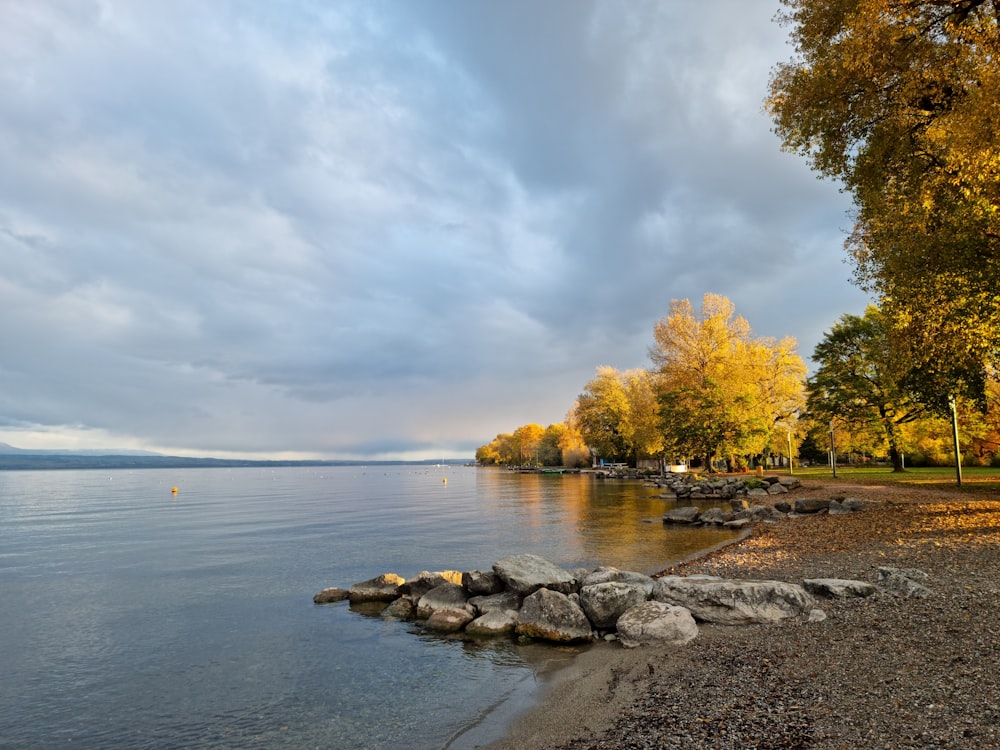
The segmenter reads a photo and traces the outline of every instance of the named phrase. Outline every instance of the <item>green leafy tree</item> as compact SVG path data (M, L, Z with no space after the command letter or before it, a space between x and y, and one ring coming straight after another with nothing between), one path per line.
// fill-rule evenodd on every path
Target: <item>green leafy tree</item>
M819 422L834 420L862 430L877 426L888 445L889 455L894 471L902 471L901 447L903 437L899 427L913 421L928 412L927 406L914 398L905 386L913 364L893 349L886 320L877 307L869 306L863 317L845 314L816 346L813 359L819 366L808 384L808 413Z
M1000 113L1000 2L995 0L782 0L785 10L779 17L789 28L796 52L794 59L775 68L767 104L785 148L806 156L815 170L842 183L854 198L857 225L847 244L855 260L857 282L880 297L884 315L918 347L911 352L925 377L913 381L930 400L961 394L984 401L984 366L995 361L1000 350Z

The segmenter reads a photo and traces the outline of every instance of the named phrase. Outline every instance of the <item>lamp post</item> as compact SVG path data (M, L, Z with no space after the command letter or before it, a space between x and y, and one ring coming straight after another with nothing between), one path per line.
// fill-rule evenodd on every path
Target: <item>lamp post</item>
M831 457L832 474L834 479L837 479L836 451L835 442L834 425L834 421L831 419L830 423Z
M789 467L789 474L794 475L792 448L791 432L789 429L787 432L788 453Z
M961 457L958 432L957 409L956 398L952 396L948 398L951 411L953 440L956 469L956 477L958 486L962 486Z

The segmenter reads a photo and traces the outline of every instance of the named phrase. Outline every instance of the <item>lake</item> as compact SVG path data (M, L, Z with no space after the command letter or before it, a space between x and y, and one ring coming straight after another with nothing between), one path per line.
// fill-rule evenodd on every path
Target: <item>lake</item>
M451 466L310 467L104 471L0 471L0 748L72 747L77 748L470 748L496 738L514 712L531 704L545 673L572 658L573 650L499 640L475 642L424 634L415 624L359 614L344 603L316 606L311 596L324 587L348 585L390 571L408 578L423 570L486 569L506 554L535 552L567 568L604 564L648 573L732 537L728 530L666 528L658 519L669 505L641 483L572 475L521 474L495 469Z

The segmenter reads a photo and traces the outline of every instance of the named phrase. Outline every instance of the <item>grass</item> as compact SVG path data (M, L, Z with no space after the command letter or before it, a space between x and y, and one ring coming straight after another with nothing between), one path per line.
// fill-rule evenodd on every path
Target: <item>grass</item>
M883 484L891 482L907 485L956 485L956 472L954 467L931 467L909 468L901 473L893 473L890 467L838 467L836 480L828 466L821 467L795 468L795 475L802 479L810 479L835 482L840 481L863 484ZM1000 492L1000 468L984 467L962 467L962 488L977 494L989 492ZM787 473L787 470L779 470L774 473Z

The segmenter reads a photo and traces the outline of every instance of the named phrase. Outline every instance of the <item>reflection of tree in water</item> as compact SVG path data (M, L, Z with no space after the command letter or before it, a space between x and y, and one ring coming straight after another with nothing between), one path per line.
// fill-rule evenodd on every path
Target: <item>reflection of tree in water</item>
M640 482L625 480L601 480L587 474L575 475L522 474L495 469L478 469L477 482L488 483L487 492L500 500L502 504L516 504L518 513L523 514L526 528L525 547L511 552L531 552L544 556L565 567L594 567L602 565L646 573L658 572L679 560L732 538L734 532L712 527L666 527L662 522L662 514L671 506L659 496L657 490Z

